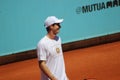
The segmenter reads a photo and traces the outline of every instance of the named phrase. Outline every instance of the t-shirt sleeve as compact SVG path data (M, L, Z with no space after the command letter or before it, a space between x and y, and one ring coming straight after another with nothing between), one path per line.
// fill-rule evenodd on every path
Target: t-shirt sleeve
M60 42L61 44L61 37L58 37Z
M39 43L37 47L37 56L39 61L42 60L46 60L47 52L44 44Z

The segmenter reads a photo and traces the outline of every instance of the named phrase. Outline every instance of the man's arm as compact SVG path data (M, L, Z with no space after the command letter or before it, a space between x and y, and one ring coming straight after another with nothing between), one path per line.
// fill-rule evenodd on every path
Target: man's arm
M58 80L56 78L50 71L46 65L46 61L42 60L40 62L39 60L39 65L40 69L44 72L45 75L46 73L46 77L47 76L52 80Z

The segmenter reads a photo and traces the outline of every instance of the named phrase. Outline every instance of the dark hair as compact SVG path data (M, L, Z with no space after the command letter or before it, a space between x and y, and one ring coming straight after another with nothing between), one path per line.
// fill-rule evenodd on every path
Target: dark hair
M58 25L60 29L61 27L60 23L55 23L53 24L52 25L52 26L57 25ZM50 30L50 26L49 26L46 28L47 32L51 31Z
M47 32L51 31L50 30L50 26L49 26L46 28Z
M54 23L53 26L56 25L60 26L58 27L61 28L61 27L60 23Z

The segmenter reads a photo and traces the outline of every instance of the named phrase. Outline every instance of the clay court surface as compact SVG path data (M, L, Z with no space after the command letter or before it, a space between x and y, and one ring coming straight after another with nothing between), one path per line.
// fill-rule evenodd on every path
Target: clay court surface
M70 80L86 80L84 79L91 80L120 80L120 41L118 42L117 42L106 44L96 46L87 48L79 49L66 52L64 52L65 63L66 67L66 71L68 76ZM0 80L40 80L40 71L38 65L37 58L33 59L17 62L5 65L0 66Z

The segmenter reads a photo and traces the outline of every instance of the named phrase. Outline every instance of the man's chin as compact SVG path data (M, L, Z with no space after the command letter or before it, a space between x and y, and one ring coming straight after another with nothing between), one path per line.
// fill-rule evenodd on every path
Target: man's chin
M56 32L55 35L56 35L60 32Z

